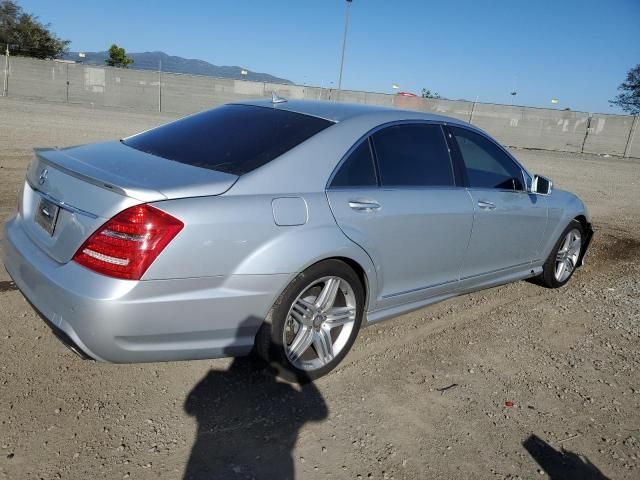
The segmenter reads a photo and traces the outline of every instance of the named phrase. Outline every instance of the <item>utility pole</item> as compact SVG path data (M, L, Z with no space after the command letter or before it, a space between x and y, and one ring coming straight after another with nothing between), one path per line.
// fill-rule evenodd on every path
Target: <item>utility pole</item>
M344 59L346 44L348 28L349 19L350 11L352 0L346 0L345 28L344 29L343 42L342 46L340 67L338 85L338 90L341 91L341 86L343 71Z
M158 81L158 111L162 113L162 62L160 58L159 62Z
M8 76L9 70L8 72L9 62L9 46L7 43L6 47L5 56L4 78L3 88L3 92L2 96L7 96L8 94Z

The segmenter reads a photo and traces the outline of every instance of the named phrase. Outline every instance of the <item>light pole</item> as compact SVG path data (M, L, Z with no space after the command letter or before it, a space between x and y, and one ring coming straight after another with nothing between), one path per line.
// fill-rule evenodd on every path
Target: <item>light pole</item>
M343 70L344 58L348 28L349 19L350 11L352 0L346 0L345 26L344 28L343 41L341 55L340 69L339 73L338 88L339 92L341 90L341 86Z

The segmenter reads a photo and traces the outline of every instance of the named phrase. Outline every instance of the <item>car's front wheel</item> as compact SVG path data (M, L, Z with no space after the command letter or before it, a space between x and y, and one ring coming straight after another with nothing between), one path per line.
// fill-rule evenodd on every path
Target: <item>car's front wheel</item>
M277 367L281 375L289 379L302 382L320 377L335 368L346 355L353 344L361 325L364 307L364 288L358 276L350 266L339 260L327 260L314 265L298 275L288 286L276 302L256 338L256 352L269 363Z
M580 258L585 237L585 232L581 223L574 219L563 232L543 267L543 272L539 279L541 284L549 288L559 288L568 282L577 267Z

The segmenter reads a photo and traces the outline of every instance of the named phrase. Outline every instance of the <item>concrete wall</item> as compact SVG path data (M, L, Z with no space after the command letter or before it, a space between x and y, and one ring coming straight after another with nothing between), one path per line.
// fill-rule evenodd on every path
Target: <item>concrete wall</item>
M637 116L611 115L436 99L427 99L369 92L326 89L310 86L277 84L129 69L120 69L78 64L72 64L18 57L10 57L7 95L54 101L134 109L140 111L160 111L181 114L188 114L233 101L270 97L272 92L290 99L328 100L396 107L450 116L473 124L485 130L507 146L614 155L640 158L640 126Z
M633 130L630 135L625 154L626 157L640 158L640 116L636 116L634 120Z
M473 114L472 123L477 126L489 132L506 145L520 147L546 149L562 151L580 152L585 138L589 115L585 113L568 111L487 104L477 104Z
M607 154L623 156L629 139L632 125L634 121L634 117L630 116L599 114L593 114L590 124L589 133L584 144L584 152L600 154Z
M9 65L8 88L8 94L14 96L64 102L67 100L67 73L68 65L66 64L48 61L42 61L18 57L11 58Z

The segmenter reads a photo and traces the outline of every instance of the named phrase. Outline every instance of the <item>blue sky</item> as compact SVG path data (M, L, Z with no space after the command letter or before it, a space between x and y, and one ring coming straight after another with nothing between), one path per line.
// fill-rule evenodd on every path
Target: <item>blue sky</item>
M551 108L550 98L559 98L558 108L609 113L620 112L608 104L629 68L640 63L640 0L537 0L533 1L477 0L436 1L422 0L353 0L342 88L391 93L394 82L401 90L419 93L424 86L447 98L510 104L510 91L517 90L516 104ZM71 49L89 51L105 50L114 42L133 52L160 50L173 55L202 59L218 65L236 65L286 78L298 83L328 86L337 81L344 20L345 0L236 0L126 1L18 0L25 10L38 15L43 22L50 22L58 36L72 40Z

